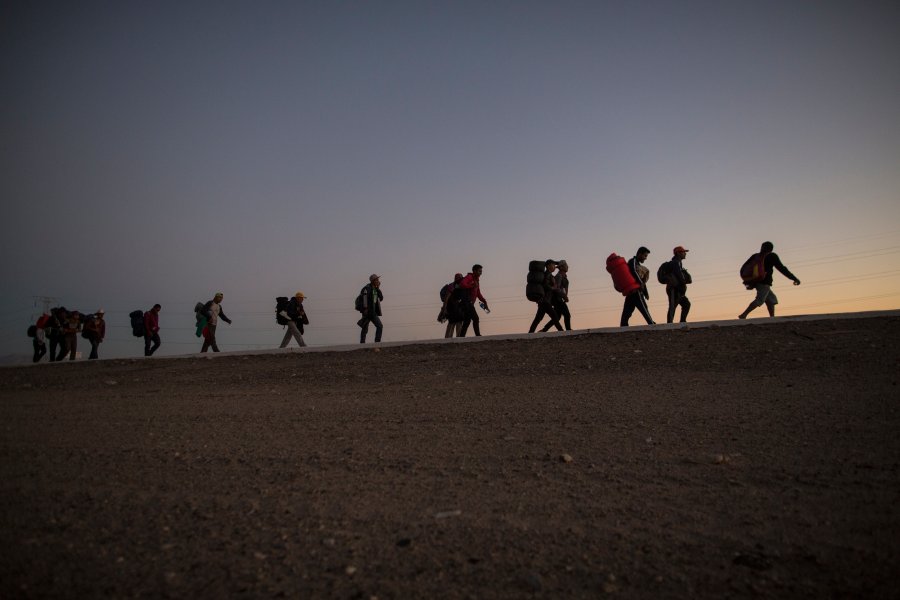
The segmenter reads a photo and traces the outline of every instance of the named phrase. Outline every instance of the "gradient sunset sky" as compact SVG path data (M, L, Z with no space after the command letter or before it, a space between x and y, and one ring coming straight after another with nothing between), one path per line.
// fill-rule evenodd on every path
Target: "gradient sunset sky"
M385 341L441 337L438 291L455 273L483 263L482 289L494 310L482 319L483 334L526 332L535 308L523 295L529 259L566 258L571 265L571 308L575 328L617 326L622 301L604 268L611 251L630 258L641 244L652 249L648 265L654 272L678 244L690 249L692 320L734 318L752 299L736 275L741 263L767 239L804 284L798 287L776 274L780 315L900 308L900 2L884 2L596 2L19 2L0 4L0 193L3 208L0 313L0 355L31 352L25 330L35 312L34 296L51 296L72 310L106 309L109 333L100 356L139 356L143 343L130 335L127 313L161 303L162 355L196 351L192 307L220 290L234 326L219 329L222 350L277 347L283 331L274 321L274 297L302 290L311 321L305 337L311 346L355 342L359 336L352 300L372 272L383 276ZM658 322L666 319L663 287L651 283L651 310Z

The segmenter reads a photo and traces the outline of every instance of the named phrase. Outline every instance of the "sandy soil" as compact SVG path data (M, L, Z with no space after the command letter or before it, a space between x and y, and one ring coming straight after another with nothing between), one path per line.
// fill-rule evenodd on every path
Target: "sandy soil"
M343 352L204 358L116 360L0 369L2 524L0 541L0 597L133 597L542 598L616 596L633 598L746 597L898 597L900 593L900 317L874 319L774 322L763 319L742 327L644 331L466 344L422 345Z

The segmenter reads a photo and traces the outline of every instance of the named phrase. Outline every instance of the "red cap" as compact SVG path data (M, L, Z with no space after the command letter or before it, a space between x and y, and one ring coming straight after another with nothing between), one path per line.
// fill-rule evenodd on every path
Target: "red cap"
M676 254L680 252L687 252L689 251L682 246L676 246L673 250L673 254Z

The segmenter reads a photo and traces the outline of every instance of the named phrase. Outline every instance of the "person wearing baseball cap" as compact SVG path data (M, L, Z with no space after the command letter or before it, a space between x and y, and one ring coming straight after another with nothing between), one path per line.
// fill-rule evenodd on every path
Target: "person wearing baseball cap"
M361 300L358 305L361 318L357 323L361 328L360 343L365 343L369 325L370 323L374 324L376 329L374 342L377 343L381 342L383 330L383 325L380 318L382 314L380 304L383 299L383 295L380 289L380 276L376 274L372 274L369 278L369 283L361 289L358 300Z
M681 306L680 322L685 323L692 303L686 296L687 285L692 283L691 276L682 266L682 262L686 257L688 250L680 245L673 248L673 257L670 262L668 270L669 274L666 290L668 301L667 323L673 322L677 306Z
M284 318L281 322L288 328L279 347L284 349L289 344L292 336L301 348L307 346L302 336L304 333L304 325L310 324L302 303L306 296L302 292L297 291L292 299L287 303L284 312L280 313Z

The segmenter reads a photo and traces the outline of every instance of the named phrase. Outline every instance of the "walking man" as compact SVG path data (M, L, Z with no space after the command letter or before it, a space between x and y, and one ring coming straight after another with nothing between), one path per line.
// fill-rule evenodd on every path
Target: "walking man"
M686 257L688 250L681 246L678 246L673 249L673 257L670 262L668 281L666 285L666 291L668 298L667 324L673 322L677 306L681 306L680 322L685 323L691 306L689 299L686 296L687 285L692 282L690 274L682 267L682 262Z
M216 330L219 319L229 324L233 323L225 314L222 309L221 305L224 295L220 292L215 294L214 298L204 305L204 314L207 320L206 331L207 331L201 351L203 354L211 347L213 351L217 353L220 351L217 345L216 336Z
M778 304L778 299L772 290L773 280L773 269L776 269L793 282L796 287L800 285L800 280L785 267L778 256L774 251L774 244L768 241L762 244L759 255L753 255L762 259L764 267L764 274L759 282L745 284L748 289L756 291L756 297L738 317L740 319L746 319L750 312L765 303L770 317L775 317L775 305Z
M556 291L556 280L552 272L557 271L558 262L548 258L545 262L544 281L543 280L544 295L537 303L537 311L529 329L529 333L534 333L538 325L545 315L549 316L550 320L546 326L540 332L547 332L551 326L555 326L559 331L563 330L559 322L559 317L554 308L553 301Z
M649 292L646 284L646 280L640 276L639 270L650 254L650 250L642 246L638 250L635 256L627 262L630 274L640 286L637 290L626 296L620 321L620 327L628 326L629 320L635 309L637 309L645 319L648 324L653 325L655 324L651 316L646 302L649 298Z
M463 293L460 294L460 307L462 310L464 318L459 337L465 337L469 326L471 323L475 336L481 336L479 324L479 317L475 308L475 302L479 300L484 311L490 313L487 301L483 296L480 290L480 277L483 271L483 267L479 264L472 265L472 272L469 273L460 281L459 286Z
M361 301L360 310L362 317L357 323L361 328L360 343L365 343L370 322L375 325L375 335L374 342L377 343L381 342L383 329L383 325L380 318L382 314L380 304L383 299L383 295L380 289L380 278L376 273L369 276L369 283L360 290Z
M159 313L161 310L161 305L157 303L148 311L143 315L144 331L144 357L152 356L155 351L161 346L161 340L159 334Z
M40 361L43 356L47 353L46 336L45 328L47 327L51 317L48 314L44 313L37 319L35 326L35 335L33 339L33 350L34 348L33 362L36 363Z
M88 318L84 326L84 337L86 337L91 345L91 351L88 359L98 359L98 353L99 345L105 340L105 328L104 311L100 308L96 313Z
M66 351L66 347L64 331L64 324L67 317L67 310L63 307L51 308L50 318L45 327L46 333L49 340L49 358L50 362L57 362L63 360Z
M305 347L306 345L302 336L304 332L304 325L309 323L305 310L302 303L306 296L299 290L289 302L285 310L281 315L286 321L285 323L287 330L279 347L284 348L288 346L292 337L295 339L300 347Z
M459 336L464 318L461 307L461 295L469 293L458 286L464 277L461 273L456 273L453 282L447 284L442 288L441 293L444 300L439 316L439 322L447 321L445 333L445 338L449 338Z
M555 276L556 283L556 287L553 299L553 306L565 325L565 330L571 331L571 316L568 307L569 297L568 299L569 281L567 274L569 267L566 260L560 260L558 264L558 270Z

